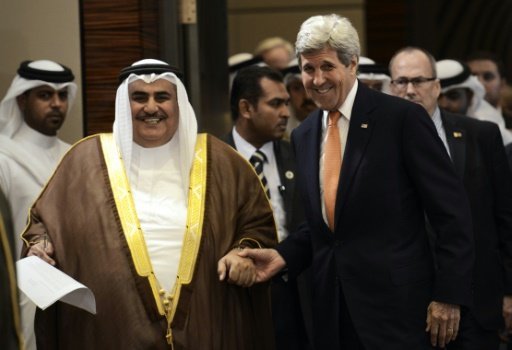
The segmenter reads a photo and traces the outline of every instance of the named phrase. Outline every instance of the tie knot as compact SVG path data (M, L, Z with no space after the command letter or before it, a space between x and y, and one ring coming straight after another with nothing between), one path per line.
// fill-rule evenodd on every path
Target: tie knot
M261 166L261 170L262 168L264 163L268 161L266 156L265 153L258 149L253 153L253 154L249 160L249 162L258 170Z
M341 113L337 110L333 110L335 111L330 111L328 115L328 126L336 126L339 119L340 119L341 115Z
M256 158L256 160L258 160L262 162L266 162L268 161L267 157L264 152L259 149L257 149L253 154L251 158L251 159Z

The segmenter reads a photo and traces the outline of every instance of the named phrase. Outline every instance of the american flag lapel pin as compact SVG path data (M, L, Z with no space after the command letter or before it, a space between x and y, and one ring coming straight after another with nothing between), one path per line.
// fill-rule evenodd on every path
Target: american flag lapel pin
M368 127L368 123L362 123L361 126L362 129L367 129Z

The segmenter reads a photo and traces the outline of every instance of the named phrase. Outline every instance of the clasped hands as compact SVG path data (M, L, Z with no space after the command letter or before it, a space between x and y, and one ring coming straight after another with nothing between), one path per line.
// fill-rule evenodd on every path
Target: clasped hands
M241 250L235 249L231 251L225 256L218 261L218 270L219 280L223 281L227 279L228 282L244 287L249 287L256 283L267 281L285 266L285 261L275 249L246 249Z

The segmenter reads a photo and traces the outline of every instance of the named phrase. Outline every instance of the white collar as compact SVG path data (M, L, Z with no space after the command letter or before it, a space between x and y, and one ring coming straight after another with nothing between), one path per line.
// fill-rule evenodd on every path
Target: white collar
M42 149L50 149L58 143L58 136L49 136L41 133L30 127L23 121L20 126L20 127L13 137L13 140L20 143L29 143L37 146Z
M237 132L236 127L233 127L233 137L236 149L245 159L250 159L251 157L258 148L255 147L247 141ZM273 142L269 141L259 148L267 157L269 161L273 156Z
M354 83L345 100L338 110L349 122L350 120L353 107L358 87L358 80L356 79ZM325 110L323 112L323 123L324 129L327 125L327 120L329 111Z

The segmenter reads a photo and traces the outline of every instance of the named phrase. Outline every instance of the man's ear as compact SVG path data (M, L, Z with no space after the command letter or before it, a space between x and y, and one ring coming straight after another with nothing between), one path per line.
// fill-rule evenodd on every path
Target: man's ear
M250 119L251 115L253 111L253 108L249 101L246 99L240 99L239 102L239 110L240 116L244 117L242 118Z
M16 97L16 100L19 108L23 113L25 110L25 109L27 101L27 95L24 93Z

